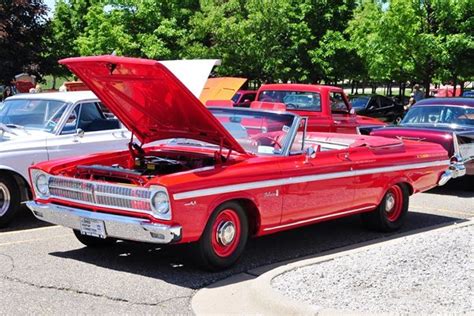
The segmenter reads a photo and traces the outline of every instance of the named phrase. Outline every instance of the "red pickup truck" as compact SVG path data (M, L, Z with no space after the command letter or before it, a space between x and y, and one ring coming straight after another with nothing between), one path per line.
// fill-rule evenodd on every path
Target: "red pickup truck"
M256 99L251 105L252 108L262 108L280 110L286 110L308 118L308 131L334 132L341 133L358 133L358 127L362 126L385 125L387 124L372 118L356 115L342 88L332 86L320 85L298 84L266 84L261 86L257 93Z

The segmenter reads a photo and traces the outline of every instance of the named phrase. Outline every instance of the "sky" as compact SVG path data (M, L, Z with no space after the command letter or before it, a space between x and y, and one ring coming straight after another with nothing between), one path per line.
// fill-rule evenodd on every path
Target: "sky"
M51 14L54 7L55 3L56 0L44 0L44 2L50 9L51 10L50 13Z

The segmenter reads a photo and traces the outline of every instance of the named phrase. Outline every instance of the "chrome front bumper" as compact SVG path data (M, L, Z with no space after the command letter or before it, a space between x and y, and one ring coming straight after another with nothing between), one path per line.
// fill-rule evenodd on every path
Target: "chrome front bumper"
M81 218L88 218L103 221L105 225L107 236L119 239L162 244L165 244L181 240L181 226L172 226L150 222L149 220L125 216L100 213L48 203L44 204L29 200L26 204L37 218L44 221L78 230L80 229L80 224Z
M462 162L452 162L449 167L441 176L438 182L438 185L441 186L447 183L450 179L460 177L465 175L466 173L466 168L464 163Z

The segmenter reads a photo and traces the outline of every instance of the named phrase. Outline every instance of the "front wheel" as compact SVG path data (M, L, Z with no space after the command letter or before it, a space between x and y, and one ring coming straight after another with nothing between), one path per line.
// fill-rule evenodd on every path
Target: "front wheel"
M12 220L14 216L20 208L20 191L16 182L12 177L5 175L0 175L0 227L4 227Z
M365 225L370 229L385 232L391 232L399 229L403 224L408 211L409 201L409 194L407 186L403 184L397 184L390 187L387 191L381 202L374 211L362 214L362 219Z
M107 247L112 245L116 243L116 239L110 238L106 238L104 239L96 237L84 235L78 230L73 230L74 234L79 241L86 246L94 248Z
M222 270L231 266L238 260L244 249L248 238L248 219L242 206L234 202L229 202L221 205L213 212L197 245L197 252L199 263L205 268L212 271Z

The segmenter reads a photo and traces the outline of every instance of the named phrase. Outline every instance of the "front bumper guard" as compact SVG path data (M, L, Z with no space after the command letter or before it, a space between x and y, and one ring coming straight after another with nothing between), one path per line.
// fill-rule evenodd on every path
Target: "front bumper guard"
M166 244L178 241L181 239L182 230L181 226L173 226L151 222L149 220L125 216L101 213L49 203L45 204L29 200L26 204L37 218L43 221L71 228L76 230L80 230L80 226L81 218L86 218L99 220L104 222L107 236L119 239L162 244Z

